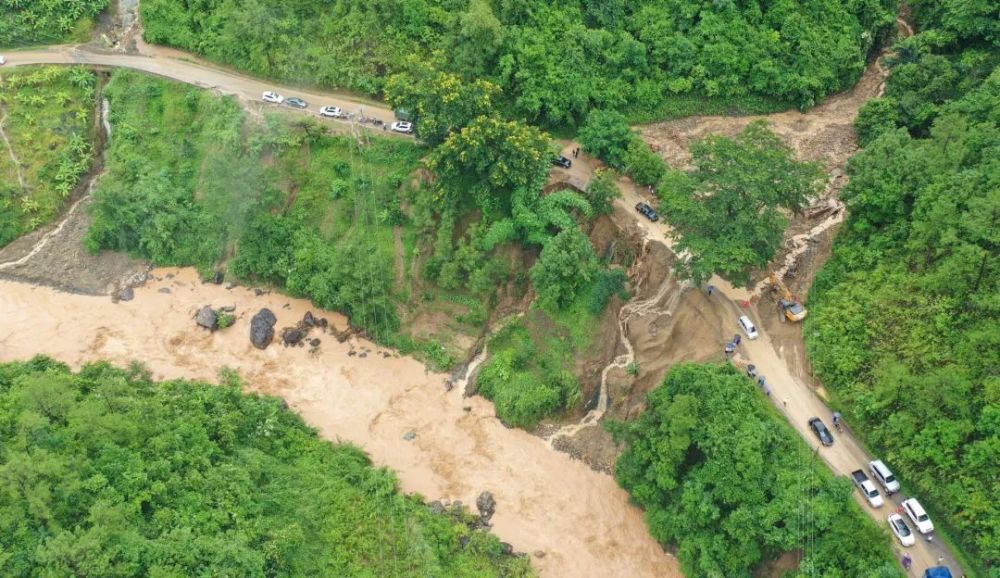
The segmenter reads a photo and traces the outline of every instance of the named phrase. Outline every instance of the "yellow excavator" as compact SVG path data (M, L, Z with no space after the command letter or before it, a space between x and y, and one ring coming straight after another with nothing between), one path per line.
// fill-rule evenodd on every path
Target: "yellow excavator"
M780 292L780 297L778 301L779 306L788 320L794 322L798 322L803 320L807 316L808 312L804 306L794 298L794 296L780 279L772 272L769 277L771 284L776 290Z

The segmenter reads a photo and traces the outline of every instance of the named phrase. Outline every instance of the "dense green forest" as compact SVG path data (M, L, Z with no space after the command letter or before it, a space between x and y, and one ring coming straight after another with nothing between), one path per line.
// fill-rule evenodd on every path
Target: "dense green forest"
M154 382L140 365L121 370L104 363L85 365L78 374L50 358L38 357L28 362L0 365L0 573L6 576L188 577L193 576L286 577L317 576L392 577L533 577L527 558L507 556L497 538L473 527L474 517L460 512L434 513L419 497L401 495L393 473L373 466L364 452L350 445L325 443L277 398L242 394L238 376L224 372L222 386L186 381Z
M646 411L634 422L614 424L612 429L628 446L616 465L616 477L644 509L651 533L660 541L676 545L685 575L712 578L750 578L753 567L791 551L802 551L801 563L792 576L834 578L902 578L902 571L895 562L884 534L853 500L851 483L835 476L749 379L731 365L680 364L673 367L662 385L649 394Z
M110 4L109 0L0 0L0 47L52 43L69 40L88 40L94 18Z
M635 120L709 112L776 109L790 105L809 107L830 93L851 87L862 73L867 54L895 18L897 3L891 0L822 0L759 2L688 0L574 0L556 3L515 0L338 0L329 2L248 0L143 0L141 7L147 41L180 47L249 72L286 81L306 79L321 85L380 95L389 76L428 61L467 80L484 79L498 85L515 117L550 126L575 125L593 108L628 111Z
M0 129L4 138L0 140L0 247L52 220L63 208L68 198L84 174L91 168L94 134L93 126L96 78L93 72L81 67L42 67L28 70L23 69L0 73Z
M859 116L858 129L867 147L850 162L851 181L844 193L851 215L838 238L832 258L820 274L810 297L811 314L804 329L813 366L859 434L895 469L908 493L918 494L939 527L949 532L980 571L992 567L992 576L1000 576L1000 340L1000 68L1000 14L995 2L913 2L914 16L922 32L898 44L885 96L868 104Z

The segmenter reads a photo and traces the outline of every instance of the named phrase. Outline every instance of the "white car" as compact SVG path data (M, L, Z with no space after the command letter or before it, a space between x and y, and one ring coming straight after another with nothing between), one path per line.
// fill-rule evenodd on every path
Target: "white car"
M755 326L748 316L744 315L739 317L738 322L740 326L745 332L747 335L748 339L753 340L758 338L758 334L757 330Z
M390 127L392 131L408 134L413 132L413 126L411 122L401 121L397 121L392 123Z
M347 117L341 108L333 106L325 106L320 109L319 114L324 117L341 118Z
M898 514L891 514L888 518L889 525L892 531L900 542L902 546L907 547L915 545L915 538L902 516Z
M929 517L916 498L910 498L902 502L902 506L907 515L915 525L919 532L926 535L934 531L934 526Z
M262 98L266 102L279 104L284 101L284 97L280 94L273 92L269 91L263 93Z
M6 60L4 56L0 55L0 65L2 65L6 64Z

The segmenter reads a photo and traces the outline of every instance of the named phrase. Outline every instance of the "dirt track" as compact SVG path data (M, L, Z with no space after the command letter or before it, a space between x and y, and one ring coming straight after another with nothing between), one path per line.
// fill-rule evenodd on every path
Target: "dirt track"
M315 115L318 108L329 105L341 107L345 111L390 123L395 120L393 111L384 105L360 98L337 93L327 93L289 87L279 87L273 83L244 75L218 67L192 55L170 49L151 47L150 54L124 54L104 51L85 45L60 45L41 49L9 52L7 66L17 66L41 64L81 64L94 66L127 68L145 72L215 91L220 94L237 96L249 109L259 111L266 109L291 111L295 109L266 104L260 100L263 91L276 90L286 96L300 96L308 102L311 108L304 113ZM343 124L344 121L325 120L332 124Z

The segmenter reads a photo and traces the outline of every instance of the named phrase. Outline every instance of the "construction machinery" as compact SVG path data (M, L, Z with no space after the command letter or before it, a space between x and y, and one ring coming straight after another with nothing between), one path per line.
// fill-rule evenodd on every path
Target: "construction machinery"
M807 315L807 310L794 296L780 279L772 272L769 278L772 285L780 294L778 301L779 307L789 321L796 322L802 321Z

